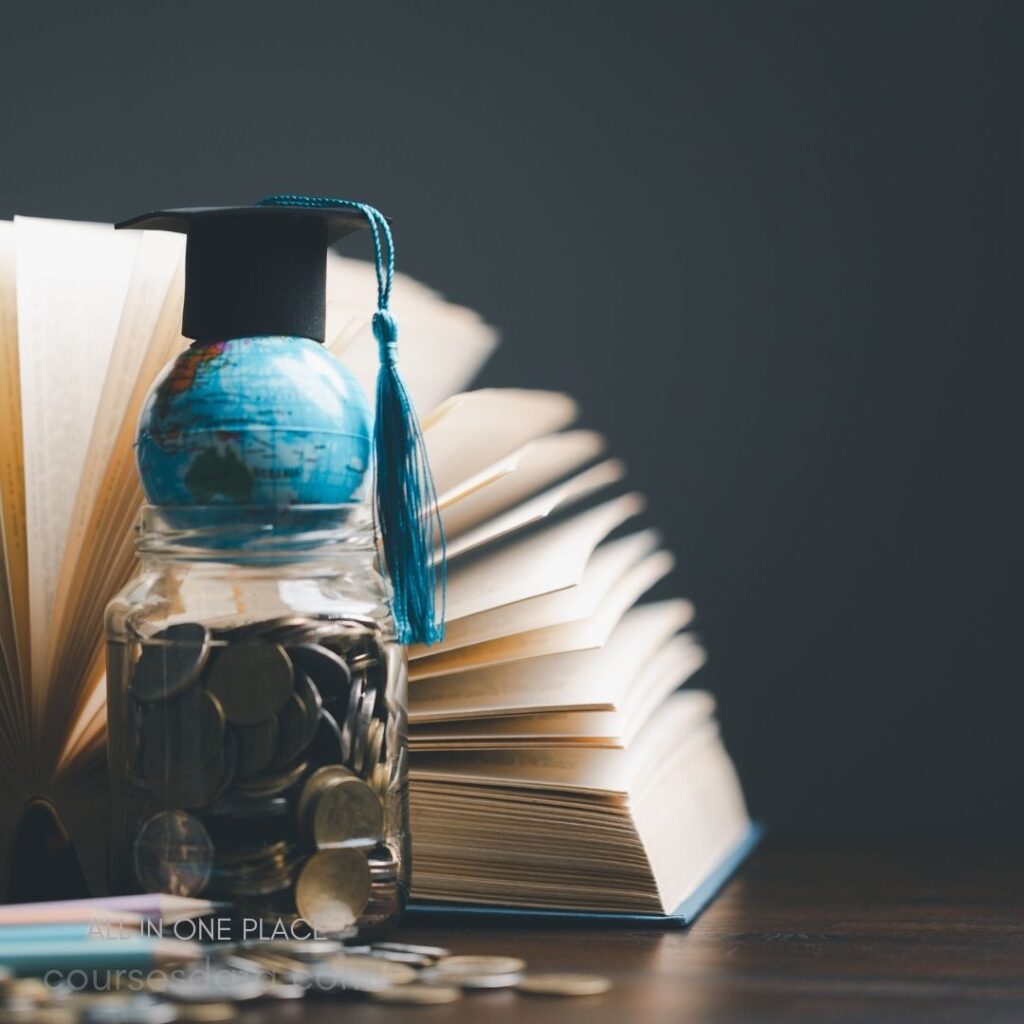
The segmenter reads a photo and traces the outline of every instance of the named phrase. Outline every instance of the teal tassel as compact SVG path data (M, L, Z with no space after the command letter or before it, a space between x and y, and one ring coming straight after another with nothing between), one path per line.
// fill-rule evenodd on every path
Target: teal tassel
M380 365L377 381L374 432L375 472L375 519L393 592L392 608L399 642L433 644L444 637L445 540L421 427L397 367L397 325L388 308L394 271L394 244L387 219L370 205L347 200L285 194L266 197L258 205L354 208L366 217L373 237L378 288L378 307L373 319L373 333L378 342ZM435 535L440 539L435 551Z

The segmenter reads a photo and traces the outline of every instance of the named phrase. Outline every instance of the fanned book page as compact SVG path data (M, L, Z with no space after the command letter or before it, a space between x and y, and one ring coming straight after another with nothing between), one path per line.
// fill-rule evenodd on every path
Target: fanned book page
M465 391L496 345L496 333L474 311L449 303L425 285L399 274L393 291L404 379L421 417L448 545L447 638L439 645L411 649L410 721L413 896L435 906L671 916L679 901L693 900L736 859L749 825L741 791L715 725L713 698L686 685L707 656L693 632L694 606L683 598L642 602L675 565L657 531L638 521L645 500L624 486L626 468L596 432L576 426L577 405L563 393L509 388ZM115 232L107 225L19 218L0 224L0 776L0 869L6 869L22 807L50 806L71 835L90 885L101 887L105 817L102 767L105 747L104 609L136 568L133 528L142 498L132 449L141 408L156 374L183 348L184 239L160 232ZM370 323L376 281L372 265L329 253L327 268L327 339L370 396L374 392L377 358Z

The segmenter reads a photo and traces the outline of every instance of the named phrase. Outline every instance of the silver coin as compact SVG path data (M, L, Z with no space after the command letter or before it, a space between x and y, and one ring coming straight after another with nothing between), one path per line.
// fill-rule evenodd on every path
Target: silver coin
M371 944L371 948L376 951L383 950L416 954L437 960L451 955L450 951L446 948L427 945L414 944L395 942L376 942Z
M142 641L140 657L133 670L130 689L133 697L141 702L148 703L167 699L186 690L199 679L208 657L210 636L209 631L199 623L185 622L172 625Z
M362 766L367 747L369 728L373 716L377 695L377 690L370 688L364 688L357 714L357 719L354 733L351 757L352 765L357 771Z
M145 994L125 995L118 993L108 993L84 1006L80 1018L86 1024L171 1024L178 1019L177 1009L172 1004ZM37 1020L34 1016L26 1019Z
M269 982L261 974L214 962L208 962L191 969L172 972L168 978L164 992L166 996L177 1001L189 1003L240 1002L258 999L265 994Z
M416 980L416 971L407 965L390 962L359 954L350 954L329 959L317 965L314 970L311 991L327 993L352 992L370 992L385 989L395 985L407 984Z
M148 819L141 827L134 843L134 865L136 878L144 891L167 893L178 896L196 896L204 890L212 875L215 851L213 843L203 824L196 818L181 809L161 812Z
M468 971L446 972L439 970L439 965L424 969L420 974L420 980L426 984L439 984L445 986L457 986L469 990L486 990L516 987L525 977L521 972L511 973L473 973Z
M435 958L416 953L376 948L372 948L370 956L396 963L403 963L416 968L432 966L436 962Z
M309 939L276 939L255 941L250 944L243 944L243 948L249 948L281 955L303 962L319 960L345 952L345 947L341 942L333 939L313 938Z
M317 733L322 711L322 699L316 687L302 669L294 672L294 688L278 715L279 739L274 764L281 765L292 763L310 745Z
M351 672L345 660L325 647L315 644L304 643L288 646L287 651L294 666L302 669L317 687L324 701L329 704L347 700L351 682Z
M365 686L365 676L354 677L345 718L341 730L341 747L343 763L351 765L355 735L358 725L358 719L362 696Z
M524 972L526 968L525 961L517 957L497 955L471 954L447 955L437 966L437 971L449 974L456 974L462 972L477 975L483 974L500 975Z

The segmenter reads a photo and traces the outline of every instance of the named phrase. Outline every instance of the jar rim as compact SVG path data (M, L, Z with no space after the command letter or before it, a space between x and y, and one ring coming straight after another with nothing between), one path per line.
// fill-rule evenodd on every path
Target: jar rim
M325 555L339 551L373 550L375 546L373 509L367 501L328 505L254 506L221 504L215 505L173 506L141 505L136 525L136 546L139 554L183 559L214 559L218 561L250 561L268 557Z

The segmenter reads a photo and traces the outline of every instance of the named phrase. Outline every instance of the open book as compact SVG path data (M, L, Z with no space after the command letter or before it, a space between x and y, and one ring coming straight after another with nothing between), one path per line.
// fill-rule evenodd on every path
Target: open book
M625 472L593 432L573 428L576 406L562 394L508 389L463 392L496 344L495 334L478 316L400 274L392 304L402 329L402 371L422 419L448 542L447 638L439 647L411 650L413 893L420 900L659 913L670 911L740 843L748 825L740 790L716 734L711 698L697 692L669 695L699 667L704 653L686 630L694 611L686 601L636 603L673 565L651 530L630 528L643 500L620 486ZM187 343L180 333L185 238L160 232L115 232L107 225L20 218L0 224L0 870L5 894L22 885L25 834L40 835L39 813L50 813L73 842L87 885L102 888L104 852L103 763L105 738L103 620L105 604L135 570L132 526L141 501L132 448L141 402L158 371ZM327 342L372 394L377 355L369 323L375 284L371 265L329 254Z

